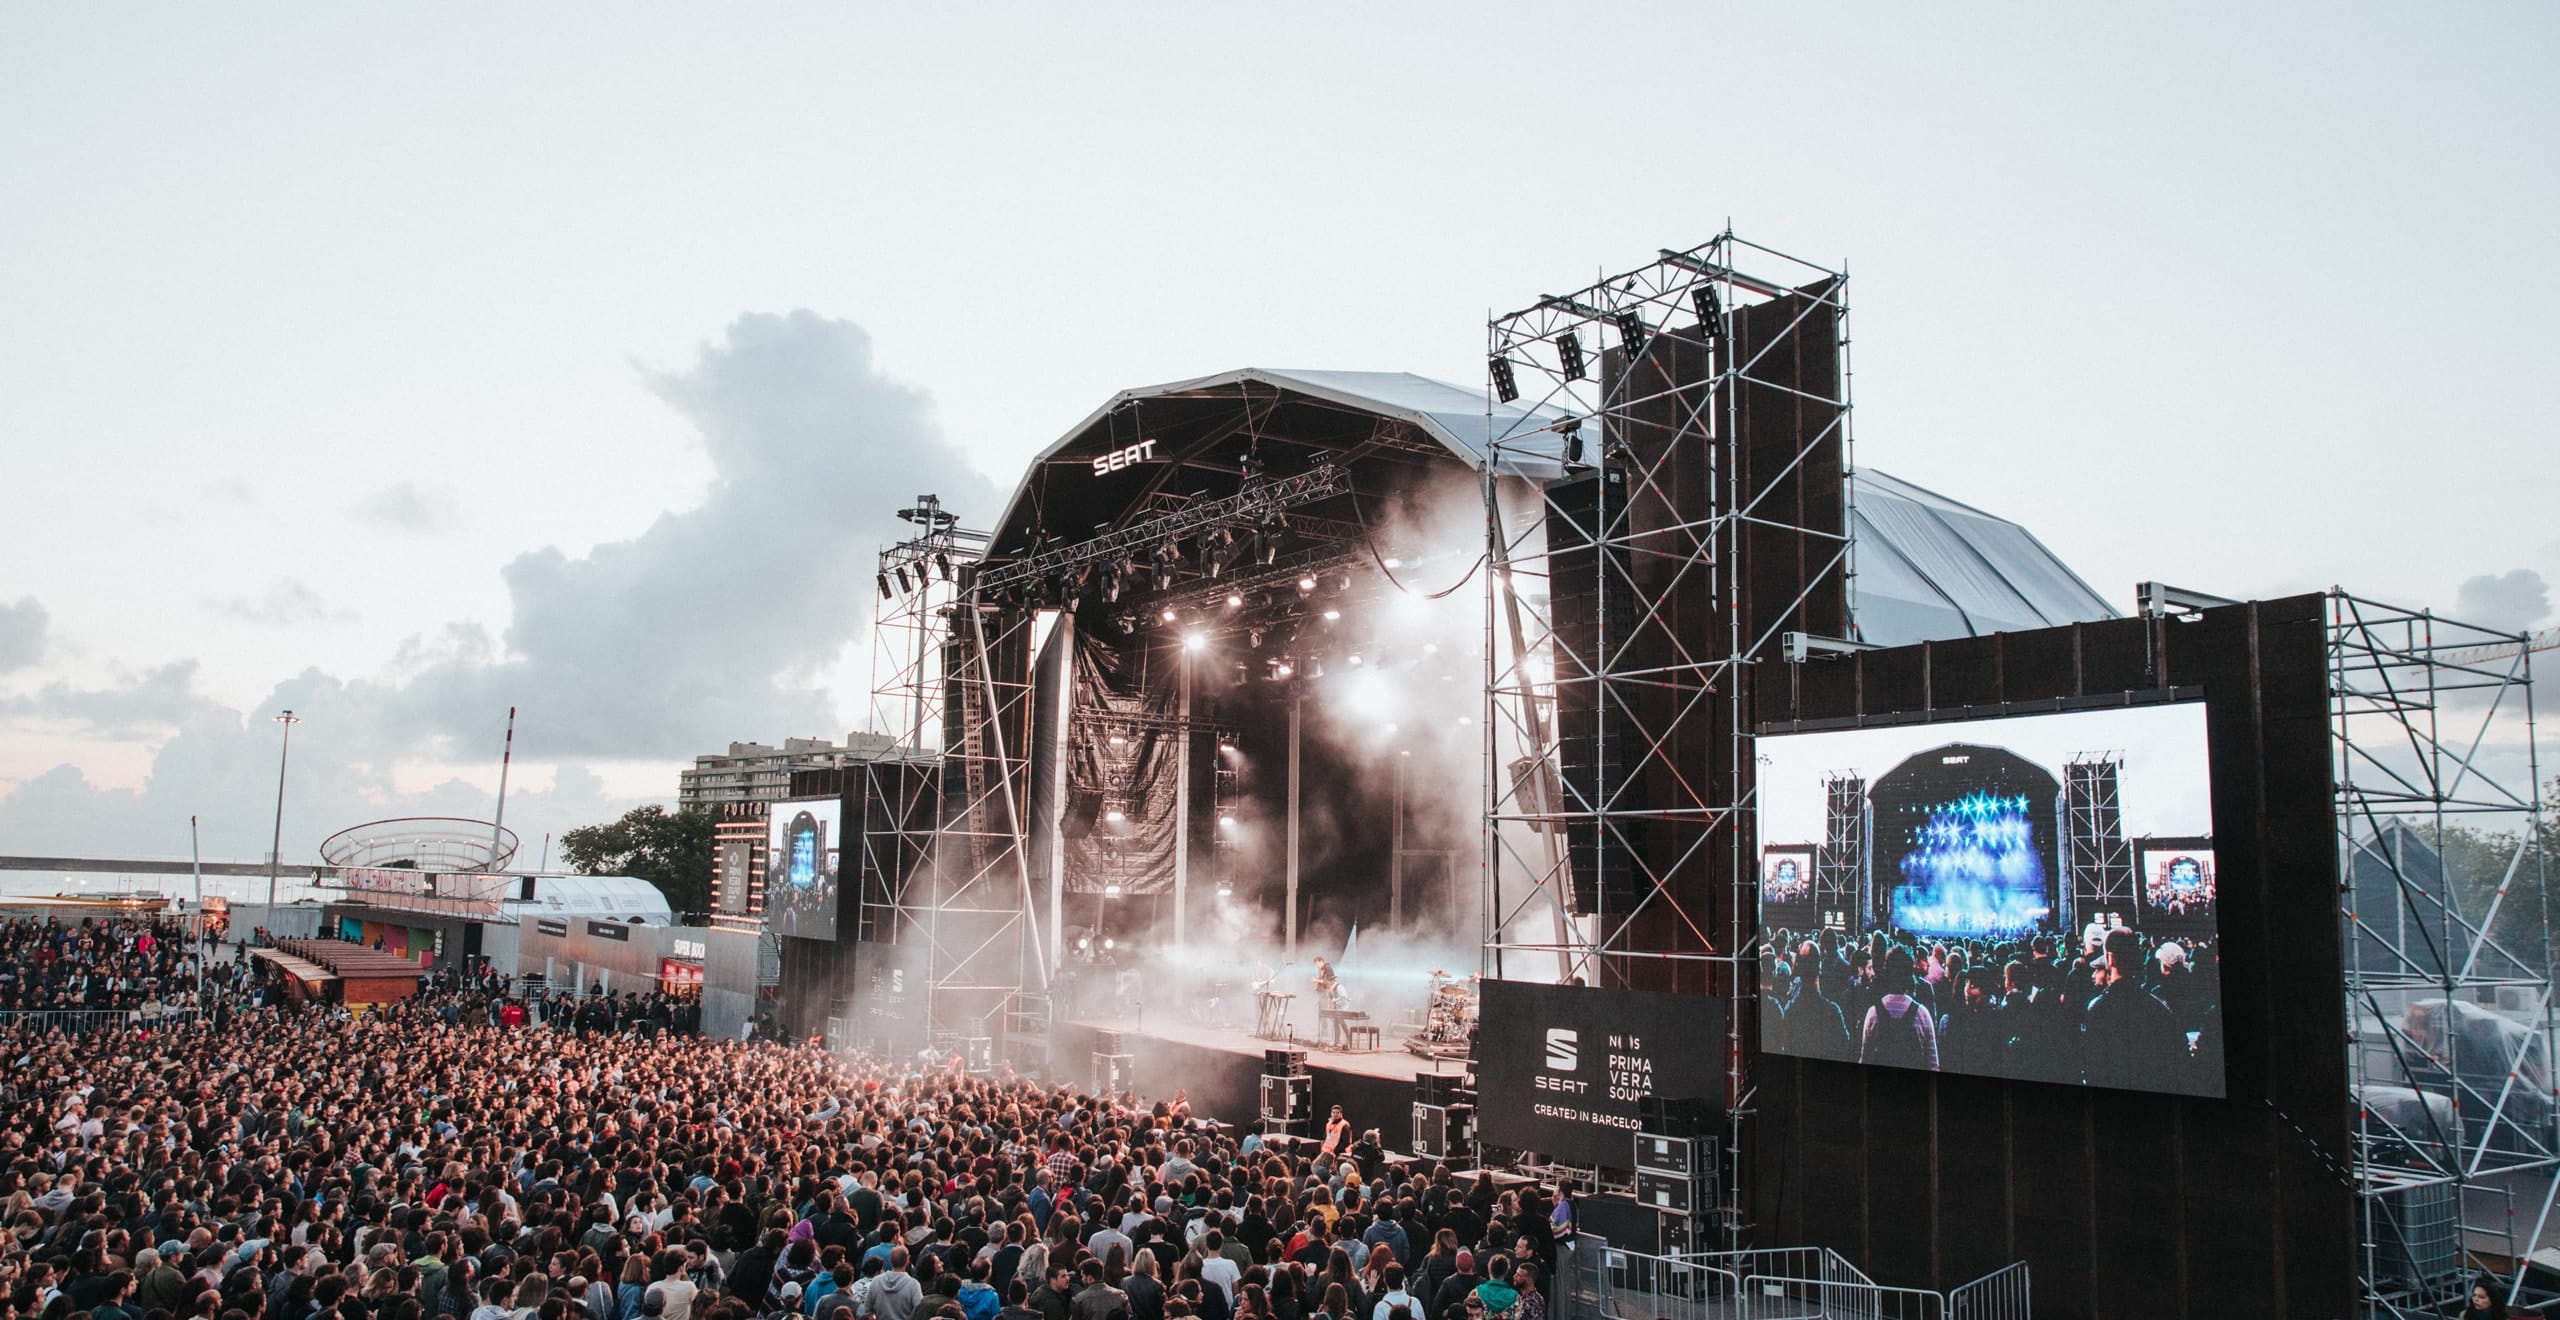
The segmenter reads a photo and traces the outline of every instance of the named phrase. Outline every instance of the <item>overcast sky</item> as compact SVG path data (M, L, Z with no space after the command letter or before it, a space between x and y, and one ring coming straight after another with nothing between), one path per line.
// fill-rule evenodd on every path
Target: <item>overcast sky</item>
M486 809L506 706L523 706L514 819L530 836L672 792L679 764L730 739L838 736L861 721L870 554L904 497L931 488L983 520L1028 456L1118 388L1247 365L1413 370L1476 384L1486 315L1722 229L1853 271L1858 460L2023 522L2122 608L2142 577L2246 596L2339 584L2521 627L2548 621L2555 544L2553 216L2560 215L2560 12L2549 6L1163 6L82 6L0 4L0 852L182 853L192 811L216 856L264 849L278 706L302 709L288 855L366 814Z

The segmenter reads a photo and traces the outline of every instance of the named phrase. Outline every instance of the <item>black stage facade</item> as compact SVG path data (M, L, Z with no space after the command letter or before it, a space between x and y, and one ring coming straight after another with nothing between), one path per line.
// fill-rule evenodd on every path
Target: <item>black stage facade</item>
M1257 1113L1259 1080L1265 1071L1265 1050L1276 1048L1304 1049L1306 1072L1314 1078L1310 1132L1318 1132L1330 1106L1340 1105L1357 1132L1375 1128L1387 1150L1405 1151L1417 1073L1437 1072L1454 1077L1464 1068L1461 1062L1434 1063L1398 1049L1353 1053L1268 1041L1237 1030L1170 1023L1141 1027L1125 1023L1073 1021L1053 1025L1049 1040L1048 1077L1090 1086L1093 1081L1093 1061L1109 1033L1118 1032L1128 1058L1126 1088L1148 1099L1169 1099L1178 1090L1186 1090L1196 1112L1247 1125Z

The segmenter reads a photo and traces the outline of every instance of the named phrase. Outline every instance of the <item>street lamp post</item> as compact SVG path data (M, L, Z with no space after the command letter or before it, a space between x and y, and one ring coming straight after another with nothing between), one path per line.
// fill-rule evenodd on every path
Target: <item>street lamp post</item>
M267 901L266 922L271 935L275 928L280 856L281 826L291 727L302 720L289 709L275 715L274 720L284 726L283 742L280 749L278 790L274 833L270 856L270 879Z

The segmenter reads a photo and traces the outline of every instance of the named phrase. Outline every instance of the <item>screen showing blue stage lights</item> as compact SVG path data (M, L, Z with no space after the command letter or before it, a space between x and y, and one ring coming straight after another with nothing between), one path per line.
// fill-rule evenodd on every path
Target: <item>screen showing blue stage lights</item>
M776 802L771 809L766 857L764 896L767 925L780 936L832 941L837 935L841 805L838 799Z
M2158 701L2094 709L1778 734L1758 738L1757 819L1762 930L1760 1017L1764 1050L1801 1057L2048 1082L2208 1096L2224 1094L2209 747L2203 703Z

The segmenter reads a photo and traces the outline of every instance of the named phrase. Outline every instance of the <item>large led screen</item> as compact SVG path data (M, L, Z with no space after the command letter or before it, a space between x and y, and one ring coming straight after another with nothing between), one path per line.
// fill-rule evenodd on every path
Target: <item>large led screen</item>
M809 939L834 940L837 930L840 800L781 801L772 805L766 859L765 905L768 924L780 935Z
M2220 1097L2224 1092L2209 762L2204 705L2184 702L1760 737L1757 791L1763 943L1760 1012L1763 1048L1779 1054L2015 1079Z

